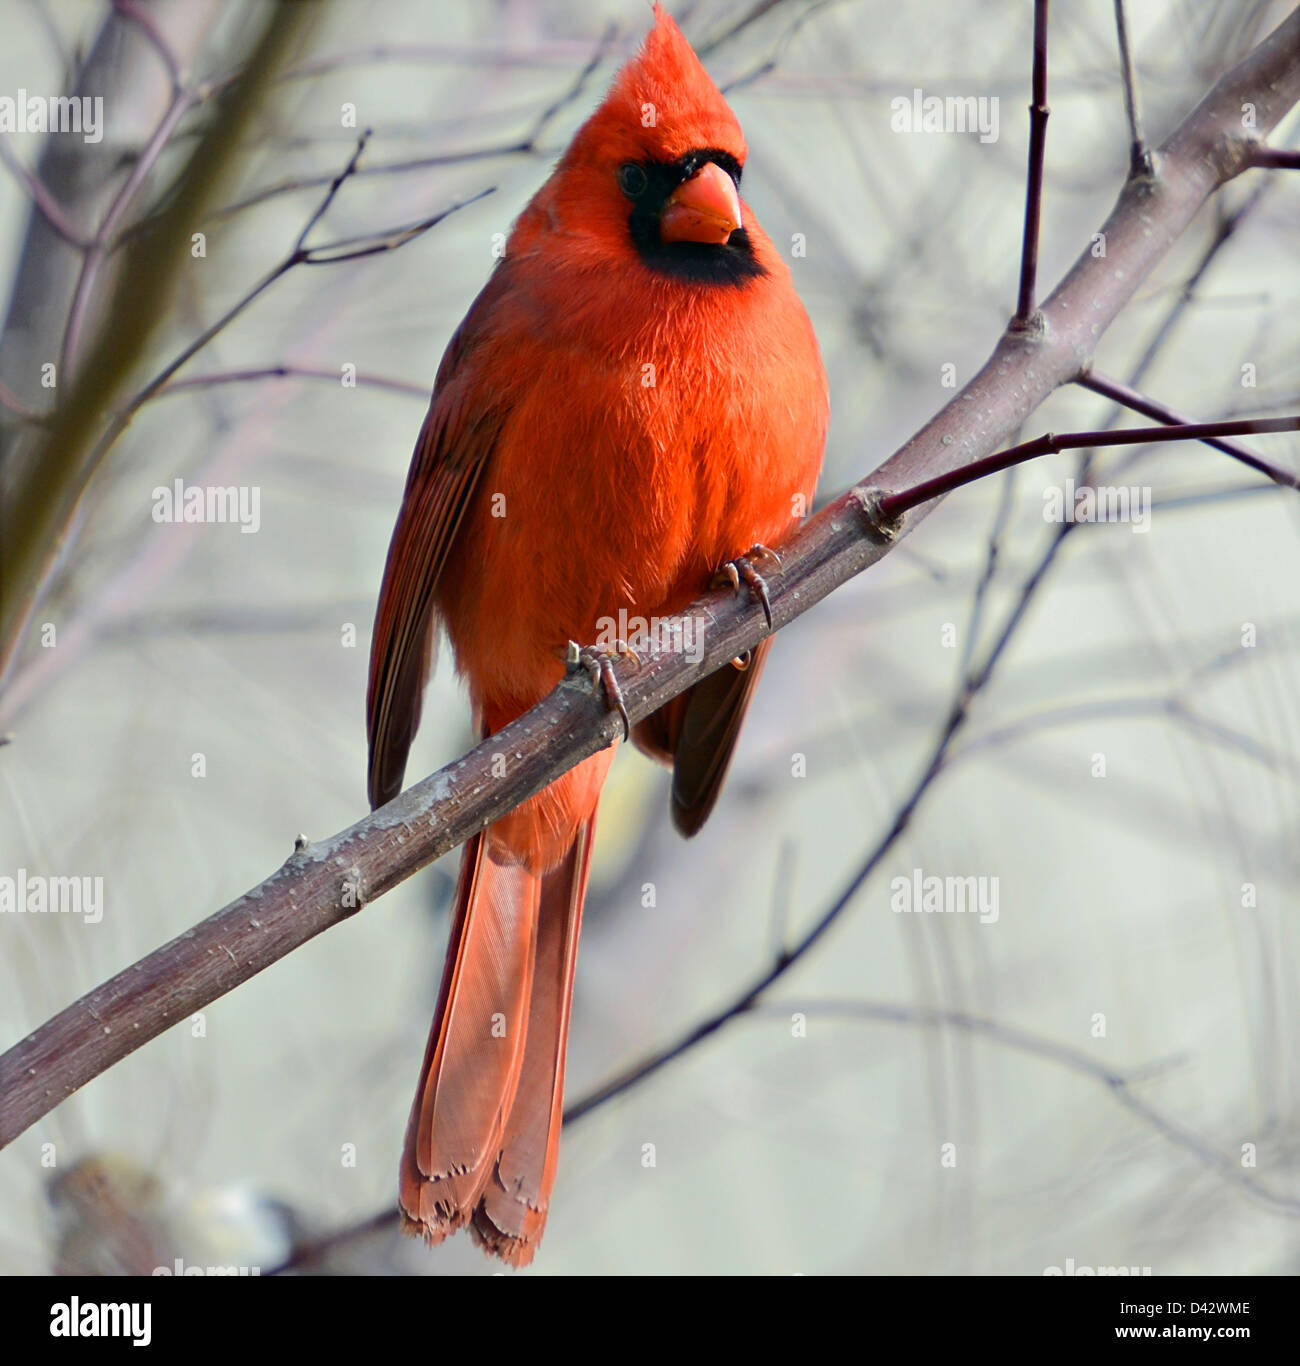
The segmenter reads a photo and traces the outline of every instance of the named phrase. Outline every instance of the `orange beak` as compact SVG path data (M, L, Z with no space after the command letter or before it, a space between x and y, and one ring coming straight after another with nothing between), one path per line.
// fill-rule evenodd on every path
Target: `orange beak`
M663 242L689 241L722 245L727 242L732 232L742 227L742 212L736 186L727 172L713 162L708 162L672 193L660 217L660 237Z

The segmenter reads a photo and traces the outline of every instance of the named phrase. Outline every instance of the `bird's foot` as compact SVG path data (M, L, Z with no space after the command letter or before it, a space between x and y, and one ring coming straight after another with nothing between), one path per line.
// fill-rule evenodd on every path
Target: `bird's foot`
M603 694L608 709L617 712L622 720L625 740L630 739L631 727L623 693L613 667L614 660L630 658L638 668L641 662L638 653L622 640L614 640L609 647L582 647L570 639L565 647L563 655L567 673L571 675L581 672L587 673L591 679L594 694Z
M766 580L753 561L765 562L773 568L780 568L782 561L777 553L765 545L755 544L744 555L723 564L716 573L711 586L717 588L729 585L738 593L743 583L752 600L761 605L769 630L773 623L770 600Z

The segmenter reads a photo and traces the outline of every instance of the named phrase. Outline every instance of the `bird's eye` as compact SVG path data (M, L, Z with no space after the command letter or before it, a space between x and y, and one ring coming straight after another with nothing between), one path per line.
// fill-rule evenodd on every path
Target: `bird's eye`
M623 193L630 198L637 198L645 189L648 182L644 169L636 163L626 163L619 168L618 175L618 183Z

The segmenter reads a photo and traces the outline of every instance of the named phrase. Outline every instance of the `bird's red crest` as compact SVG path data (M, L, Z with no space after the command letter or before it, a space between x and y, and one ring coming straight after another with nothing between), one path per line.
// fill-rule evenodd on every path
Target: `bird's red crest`
M648 35L639 53L624 65L603 102L576 135L563 161L566 165L646 158L671 162L695 150L710 148L726 151L743 164L747 150L741 129L728 104L670 15L655 4L655 27Z

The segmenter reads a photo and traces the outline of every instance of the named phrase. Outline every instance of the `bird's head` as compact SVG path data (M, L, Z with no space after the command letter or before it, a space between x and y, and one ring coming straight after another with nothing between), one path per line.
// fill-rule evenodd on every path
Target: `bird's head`
M548 213L561 231L587 238L591 252L633 256L656 275L699 283L737 286L768 273L756 254L752 223L738 191L747 148L736 118L672 18L656 4L655 23L640 52L621 69L605 99L578 132L557 169Z

